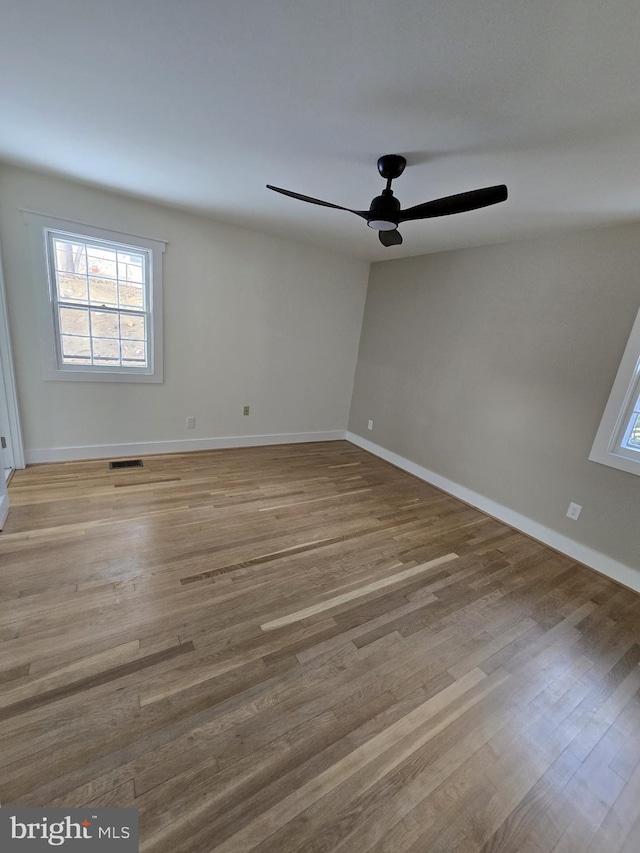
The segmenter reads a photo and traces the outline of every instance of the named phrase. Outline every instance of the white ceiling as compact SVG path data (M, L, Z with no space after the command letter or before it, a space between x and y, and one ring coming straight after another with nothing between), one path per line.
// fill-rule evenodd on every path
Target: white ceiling
M640 220L640 3L631 0L241 0L0 0L0 158L204 212L220 219L375 260L514 239L569 228ZM266 190L267 182L349 207L366 208L383 187L375 162L384 153L404 153L410 165L393 187L404 208L441 196L505 182L511 195L505 204L461 215L403 225L404 246L384 249L364 221L348 213L304 204Z

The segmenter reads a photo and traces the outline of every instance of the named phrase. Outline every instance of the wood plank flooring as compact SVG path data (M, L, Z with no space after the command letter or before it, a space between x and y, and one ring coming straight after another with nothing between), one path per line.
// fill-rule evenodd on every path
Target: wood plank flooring
M10 487L12 509L0 542L0 801L5 805L138 806L144 853L359 853L636 853L640 848L640 597L344 441L144 458L144 468L110 471L106 461L40 465L16 472Z

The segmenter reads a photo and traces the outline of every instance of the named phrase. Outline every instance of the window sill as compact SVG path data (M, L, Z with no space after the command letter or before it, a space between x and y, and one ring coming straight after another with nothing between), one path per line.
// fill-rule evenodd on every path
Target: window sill
M589 460L601 464L636 475L640 476L640 460L635 460L614 452L615 451L601 451L594 448L589 456Z
M90 371L49 369L43 371L43 379L46 381L61 381L110 382L127 383L131 382L144 383L154 383L159 384L163 383L163 377L161 372L149 373L127 373Z

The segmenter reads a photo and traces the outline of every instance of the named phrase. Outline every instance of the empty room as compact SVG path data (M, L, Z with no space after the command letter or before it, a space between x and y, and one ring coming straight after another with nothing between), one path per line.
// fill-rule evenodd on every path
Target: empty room
M626 0L527 3L522 0L350 0L322 2L0 0L0 620L0 849L168 853L636 853L640 848L640 57L640 7Z

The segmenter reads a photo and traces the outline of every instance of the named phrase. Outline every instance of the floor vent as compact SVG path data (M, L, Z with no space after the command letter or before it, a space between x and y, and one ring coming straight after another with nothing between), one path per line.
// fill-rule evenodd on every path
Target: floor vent
M111 470L115 469L119 469L137 467L143 467L143 462L139 459L127 459L125 460L112 461L109 463L109 467Z

